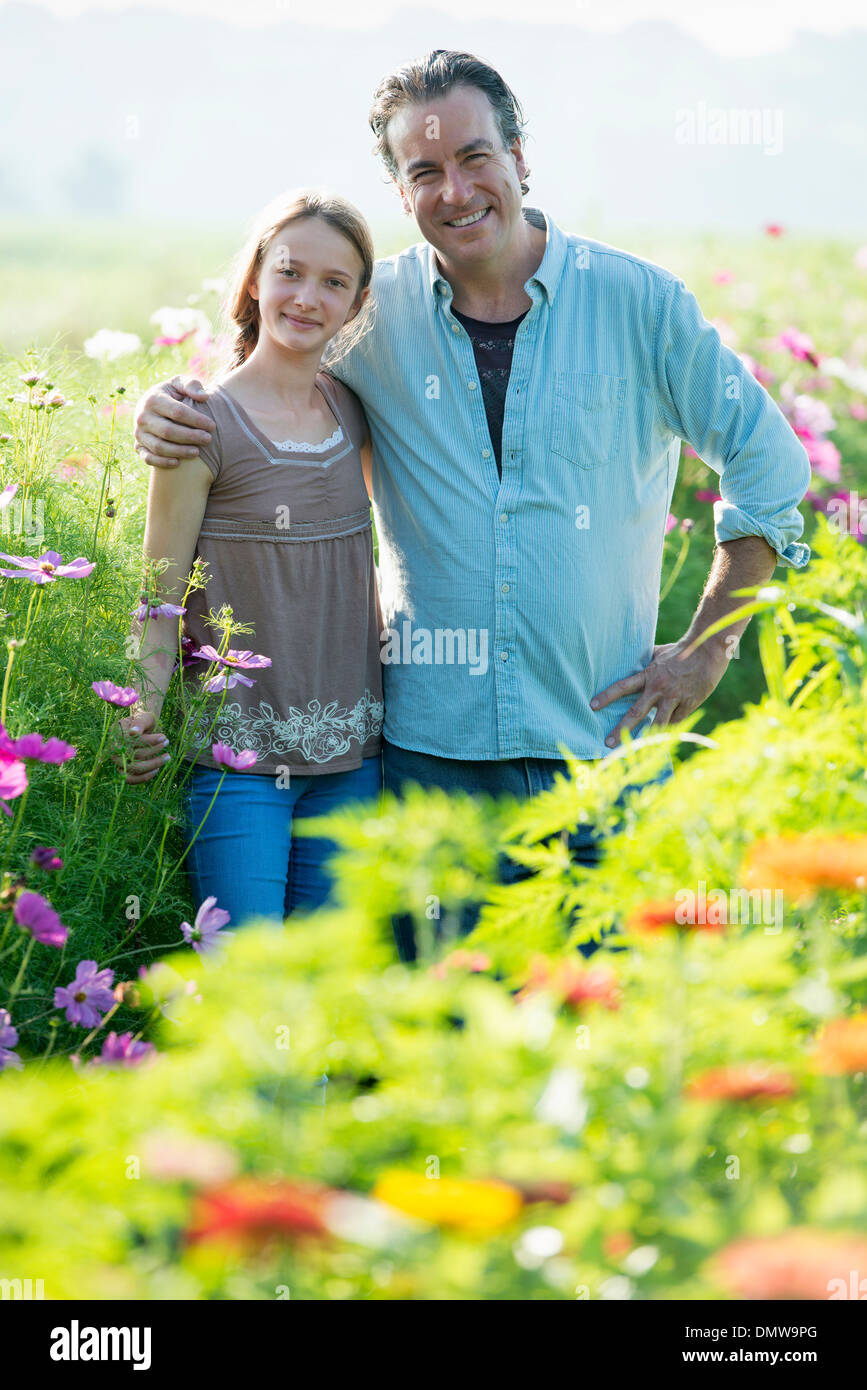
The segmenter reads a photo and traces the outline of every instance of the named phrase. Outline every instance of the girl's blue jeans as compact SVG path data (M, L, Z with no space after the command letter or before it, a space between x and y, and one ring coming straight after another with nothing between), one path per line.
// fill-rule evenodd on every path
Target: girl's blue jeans
M337 850L337 844L325 837L294 836L292 828L302 820L326 814L348 803L379 799L382 783L381 759L379 755L364 759L360 768L344 772L291 776L289 787L278 786L275 776L228 771L209 813L187 855L186 863L197 908L207 896L215 896L218 906L230 912L229 929L252 917L270 918L280 922L297 909L312 910L329 902L334 882L326 863ZM201 823L223 773L197 765L183 794L187 843Z

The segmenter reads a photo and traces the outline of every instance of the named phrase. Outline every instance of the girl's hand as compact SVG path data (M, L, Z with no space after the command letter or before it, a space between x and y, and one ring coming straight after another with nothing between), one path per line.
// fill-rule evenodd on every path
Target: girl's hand
M155 730L155 719L152 713L146 711L137 715L124 717L119 722L123 752L125 756L126 771L125 782L133 784L143 783L154 778L171 756L165 751L168 741L164 734ZM124 769L124 756L117 753L112 755L112 760L118 768Z

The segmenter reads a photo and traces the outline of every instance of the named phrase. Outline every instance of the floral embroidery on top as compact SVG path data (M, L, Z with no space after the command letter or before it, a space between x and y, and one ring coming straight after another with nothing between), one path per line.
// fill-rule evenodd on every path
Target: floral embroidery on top
M224 706L211 731L197 746L219 741L227 742L237 750L252 748L263 758L280 756L297 749L309 761L322 763L350 752L351 742L354 738L362 748L369 739L382 731L385 705L367 689L351 710L334 701L324 706L317 700L309 701L306 712L292 706L284 719L267 703L250 707L245 715L239 703Z
M317 444L313 444L288 440L282 442L272 441L275 447L282 451L314 453L323 453L333 447L343 439L343 429L339 425L333 434L327 439Z

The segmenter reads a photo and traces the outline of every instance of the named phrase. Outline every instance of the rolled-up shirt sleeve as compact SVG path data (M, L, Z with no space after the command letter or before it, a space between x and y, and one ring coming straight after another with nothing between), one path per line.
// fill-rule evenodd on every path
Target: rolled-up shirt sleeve
M717 329L705 319L696 299L681 280L672 279L666 287L660 311L655 344L655 370L659 408L668 430L688 443L719 476L721 500L714 504L714 530L717 543L752 535L763 537L785 564L803 570L811 556L809 546L799 541L805 522L798 508L809 486L811 471L807 453L778 407L734 351L724 344Z

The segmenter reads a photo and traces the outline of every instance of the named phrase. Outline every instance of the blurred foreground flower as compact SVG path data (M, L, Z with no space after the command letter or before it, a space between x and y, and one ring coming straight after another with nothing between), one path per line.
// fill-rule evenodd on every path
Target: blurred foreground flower
M627 931L639 933L653 933L670 928L685 931L723 931L726 923L717 921L693 922L679 920L684 915L684 906L674 900L660 902L647 902L642 904L631 913L627 921Z
M793 1076L781 1068L762 1063L754 1062L709 1069L692 1079L685 1088L685 1094L692 1099L745 1101L789 1097L797 1092L797 1084Z
M384 1203L430 1223L472 1233L482 1233L499 1229L515 1220L522 1207L522 1195L512 1186L501 1181L446 1178L430 1179L407 1171L393 1170L381 1174L374 1187L373 1196Z
M769 1300L781 1299L818 1300L841 1295L837 1290L841 1281L848 1283L850 1270L867 1271L867 1240L860 1236L828 1232L802 1227L792 1229L775 1236L738 1239L719 1252L711 1262L713 1277L734 1296L746 1299Z
M191 1245L216 1238L258 1249L276 1239L300 1240L314 1238L326 1238L330 1235L325 1219L325 1199L329 1189L311 1182L263 1179L249 1176L197 1195L193 1204L191 1220L185 1232L185 1239Z
M867 836L846 835L826 836L809 832L765 839L754 844L748 852L742 868L742 879L746 888L779 888L795 902L812 897L823 887L864 891L867 886Z
M103 361L113 361L138 351L142 346L141 339L133 333L107 329L100 329L92 336L84 341L84 354L90 358Z
M120 1065L127 1067L135 1066L147 1060L156 1058L156 1049L152 1043L134 1039L131 1033L120 1034L111 1031L105 1040L100 1056L93 1064Z
M591 1002L600 1002L612 1011L620 1008L621 996L617 976L609 966L581 966L569 959L553 961L543 956L536 956L531 964L529 979L515 997L517 1003L533 994L543 990L552 994L563 1004L575 1009Z
M813 1058L816 1071L830 1075L853 1074L867 1070L867 1011L855 1015L830 1021L818 1036Z

